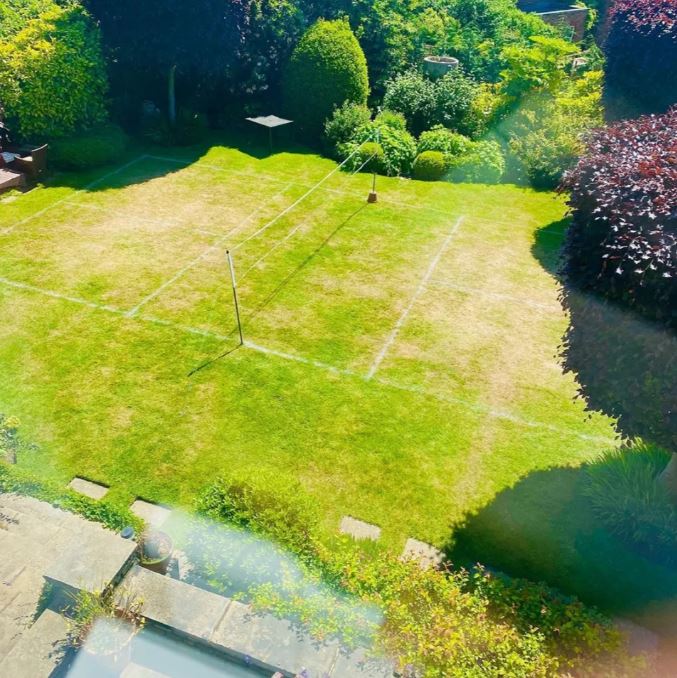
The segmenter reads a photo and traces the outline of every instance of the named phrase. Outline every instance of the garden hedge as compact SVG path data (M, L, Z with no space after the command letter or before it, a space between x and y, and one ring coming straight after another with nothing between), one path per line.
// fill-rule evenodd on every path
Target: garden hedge
M29 21L24 29L0 43L0 89L5 110L11 126L23 137L34 137L40 139L68 136L77 130L89 128L104 121L107 114L105 100L107 89L107 79L98 30L84 10L76 5L56 6L38 17Z
M366 105L369 89L366 60L363 52L347 21L328 21L320 20L307 31L295 49L284 74L283 89L284 108L287 113L305 132L314 137L319 135L327 118L331 116L333 111L347 101Z
M563 301L571 313L571 321L565 337L563 353L565 369L577 375L579 390L591 409L600 410L617 419L621 431L628 437L640 436L673 452L677 450L677 254L677 108L662 116L648 116L610 126L591 135L586 154L566 177L562 188L568 191L573 220L565 244L564 287Z
M609 32L604 45L604 51L607 58L605 97L609 115L612 119L644 113L664 113L670 105L677 103L677 3L673 0L615 0L610 9Z

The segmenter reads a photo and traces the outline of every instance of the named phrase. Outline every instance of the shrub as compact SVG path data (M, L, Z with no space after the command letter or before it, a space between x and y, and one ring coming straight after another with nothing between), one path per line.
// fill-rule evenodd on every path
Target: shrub
M176 124L172 131L173 142L178 145L187 146L199 143L205 139L209 129L208 121L206 115L186 109L180 109L177 114Z
M460 66L435 82L435 97L431 123L453 129L461 134L468 136L473 136L481 129L483 121L478 117L473 103L480 93L477 83L466 75Z
M398 75L386 83L386 89L383 101L384 108L401 113L405 118L412 133L417 134L431 126L431 121L435 107L435 84L415 68Z
M379 143L373 142L365 142L358 148L357 152L349 164L352 171L356 171L375 172L381 174L386 173L385 156L383 148Z
M129 139L120 127L113 125L107 125L67 138L57 139L50 143L49 156L51 165L58 168L69 170L84 170L98 167L118 161L125 151Z
M414 561L402 561L385 553L374 558L348 546L323 553L325 573L340 583L348 592L376 605L384 613L376 645L397 661L399 669L423 676L467 677L489 675L523 677L565 675L588 676L606 675L623 676L642 675L643 661L628 658L621 633L614 628L610 620L596 610L541 584L491 576L480 568L471 574L466 571L423 569Z
M106 72L101 50L99 33L87 14L78 5L70 4L64 7L55 7L29 22L24 29L0 43L0 90L9 121L23 137L35 136L53 138L70 135L76 130L89 128L102 122L106 117L105 97L107 88Z
M677 511L671 502L667 490L662 483L655 480L667 463L671 455L655 447L638 444L632 447L628 447L606 453L599 461L589 466L586 473L585 495L589 498L594 513L609 531L615 534L646 556L673 564L677 557Z
M340 154L340 147L348 142L352 139L359 128L369 123L371 119L371 113L369 109L366 105L346 101L339 107L335 109L331 117L325 121L324 134L325 143L331 154L337 158Z
M566 176L562 187L568 191L572 220L565 243L563 302L572 316L563 343L564 368L577 376L579 391L590 409L600 410L617 420L622 435L643 438L671 451L677 451L677 280L677 170L675 159L677 130L677 107L667 114L619 123L591 134L586 153Z
M250 473L220 478L202 493L197 503L197 510L208 517L248 529L259 534L265 534L298 554L314 553L318 517L315 506L297 482L280 474L257 469Z
M447 171L448 165L444 153L437 151L430 150L424 151L417 156L413 168L413 178L426 181L435 181L441 179Z
M478 565L468 583L470 590L487 600L492 617L500 622L509 624L522 633L531 632L541 634L544 650L550 655L557 658L560 670L556 675L571 675L593 678L600 675L627 676L642 676L646 667L643 657L631 657L624 646L623 634L612 624L610 619L594 608L586 606L573 596L567 596L545 584L491 574Z
M369 91L366 60L358 42L346 21L327 21L321 20L310 27L295 49L285 72L283 80L283 96L285 109L301 128L312 135L319 134L325 121L336 107L347 101L364 105Z
M436 125L449 127L463 134L473 134L481 128L482 121L474 104L474 100L479 94L478 86L472 79L465 75L462 69L458 68L435 81L429 79L417 70L412 69L395 77L387 82L383 104L386 109L401 113L405 117L409 130L418 135L424 130Z
M407 127L407 123L404 115L398 112L386 109L377 114L375 121L378 126L385 126L402 131L406 131Z
M430 130L425 132L419 137L418 146L418 150L419 154L427 151L438 151L444 153L449 162L455 157L466 154L472 148L473 143L470 139L443 127L437 126Z
M505 170L505 160L500 145L494 141L473 142L468 152L453 161L450 175L453 181L484 183L495 183L499 182Z
M527 182L535 188L552 189L558 185L565 171L571 168L584 150L584 137L592 128L602 125L601 84L603 75L602 71L590 71L571 81L553 98L543 97L532 100L513 117L510 133L509 148L517 169L514 180Z
M610 117L616 118L643 113L662 113L677 100L677 4L672 0L617 0L611 5L609 31L604 47L607 63L605 97Z

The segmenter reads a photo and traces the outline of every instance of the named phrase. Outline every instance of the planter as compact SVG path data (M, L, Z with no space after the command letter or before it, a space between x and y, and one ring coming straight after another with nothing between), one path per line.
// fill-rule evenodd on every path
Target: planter
M132 642L137 630L132 624L119 619L102 619L94 624L81 649L86 657L86 667L96 669L96 673L100 675L118 675L130 663Z
M441 77L452 70L456 69L459 65L459 62L457 58L446 56L426 56L424 59L424 70L430 77Z
M144 535L141 545L140 560L141 566L145 568L163 575L166 574L173 554L173 543L171 538L166 533L159 531L153 531Z

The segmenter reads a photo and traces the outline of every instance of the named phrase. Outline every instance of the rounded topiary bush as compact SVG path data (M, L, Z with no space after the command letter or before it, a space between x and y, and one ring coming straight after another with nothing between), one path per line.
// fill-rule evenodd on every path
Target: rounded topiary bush
M413 168L413 178L426 181L433 181L441 179L447 171L447 163L444 153L430 150L432 151L425 151L419 154L416 159Z
M117 162L124 153L128 142L128 138L121 128L113 124L103 126L75 136L61 139L56 139L50 143L49 156L50 164L59 169L72 170L82 170L99 167Z
M347 21L343 20L333 21L320 20L309 28L295 49L283 77L283 98L285 111L308 134L319 137L323 124L335 108L347 101L366 105L369 89L366 58Z

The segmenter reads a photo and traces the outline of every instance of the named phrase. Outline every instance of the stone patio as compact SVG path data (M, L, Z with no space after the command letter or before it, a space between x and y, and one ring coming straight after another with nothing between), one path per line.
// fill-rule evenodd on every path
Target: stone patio
M114 576L115 562L126 563L136 544L125 540L100 525L32 498L13 494L0 494L0 627L0 676L41 678L50 674L60 660L63 642L67 634L66 622L60 615L48 609L41 613L41 598L45 585L45 573L69 580L76 586L90 575L99 587L107 583L106 578Z

